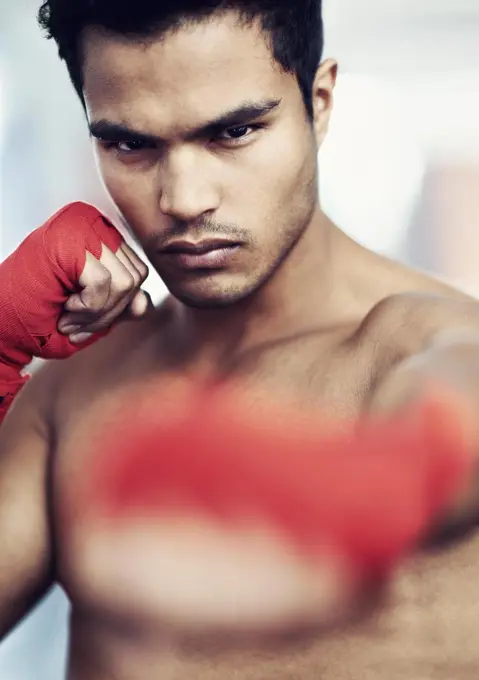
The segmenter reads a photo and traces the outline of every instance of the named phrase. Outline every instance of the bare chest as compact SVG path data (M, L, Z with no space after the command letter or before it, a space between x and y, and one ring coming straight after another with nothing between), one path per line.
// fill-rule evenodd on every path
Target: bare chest
M102 368L84 373L78 371L62 398L55 420L56 432L56 445L53 458L53 483L57 524L61 531L61 547L63 553L68 553L69 537L76 530L71 508L76 504L77 489L89 479L98 457L102 455L99 443L105 432L120 430L123 423L118 421L118 411L133 424L146 414L149 420L160 425L175 416L176 411L194 390L195 380L186 367L155 363L146 353L132 360L117 364L114 368L106 361L108 368L102 374ZM327 414L336 419L355 419L360 412L369 388L371 372L367 357L356 352L337 348L333 351L321 354L318 350L316 341L313 337L299 342L288 342L251 352L233 363L220 373L220 379L226 384L231 383L245 388L241 393L247 395L247 407L253 406L255 414L269 413L272 402L283 405L291 401L296 408L291 413L302 414L302 408ZM168 451L162 451L162 455L168 456Z
M241 680L264 680L272 678L284 680L448 680L459 678L463 680L475 680L479 673L479 633L477 627L479 612L479 596L475 586L479 553L479 541L478 536L444 554L421 558L402 569L391 586L387 604L368 619L340 632L333 633L299 649L259 657L245 666L249 671L241 676ZM227 667L218 665L205 680L217 680L227 676Z
M466 541L440 554L419 557L401 569L390 586L385 605L358 623L296 646L288 645L257 653L241 651L215 654L179 655L173 663L175 680L186 680L193 677L199 680L386 680L476 680L479 674L479 634L477 624L479 613L479 595L477 591L477 566L479 558L479 536L476 534Z
M92 622L105 621L114 629L129 630L128 620L143 621L147 630L156 629L151 585L137 571L122 573L122 558L106 554L108 541L100 545L96 537L86 533L82 515L88 513L88 508L78 503L78 490L88 479L98 454L98 438L104 429L116 427L115 415L117 406L127 404L132 421L146 408L154 419L169 419L182 395L188 396L192 381L187 373L166 367L159 369L145 357L135 365L119 365L115 374L78 376L62 403L62 411L59 415L53 475L54 506L59 576L72 601L73 611L87 612ZM313 344L305 342L250 355L232 366L225 378L255 387L255 408L268 408L272 397L323 409L326 405L333 416L355 418L360 411L369 386L370 367L365 357L345 350L319 358ZM350 664L364 663L370 653L366 652L373 638L390 637L389 624L375 624L373 634L366 634L360 629L339 638L335 636L297 648L275 652L195 655L183 655L175 660L175 680L194 677L203 680L231 679L246 680L312 680L317 678L347 680ZM140 658L151 658L161 646L140 642ZM158 652L153 664L159 669L157 678L164 678L162 653ZM138 564L148 563L148 551L142 552L141 544L134 557ZM124 635L120 633L114 656L118 656L125 645ZM387 652L387 663L391 663L391 655ZM161 580L161 572L154 577ZM132 680L138 676L132 672Z
M199 680L453 680L476 680L479 673L479 634L477 627L479 612L479 597L477 593L477 564L479 556L479 539L477 535L444 554L419 558L402 569L391 584L386 604L367 618L353 625L294 645L290 643L259 651L240 649L235 651L187 650L167 646L161 636L145 637L138 646L120 635L111 647L114 651L111 669L118 669L117 677L126 680L139 680L147 674L150 679Z

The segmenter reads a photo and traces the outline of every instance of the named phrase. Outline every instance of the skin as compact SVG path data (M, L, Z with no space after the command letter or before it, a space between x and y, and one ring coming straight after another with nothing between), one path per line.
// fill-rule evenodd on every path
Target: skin
M479 612L469 589L479 546L474 536L451 551L419 558L399 572L382 607L351 621L362 592L348 582L340 563L328 560L312 565L289 553L267 525L224 533L201 517L159 518L155 521L101 522L83 493L98 455L99 430L107 423L115 429L114 410L122 405L167 421L205 379L253 388L255 413L267 415L272 397L354 422L363 415L379 416L412 404L434 378L476 400L478 309L476 302L443 284L372 253L349 240L322 212L317 197L317 152L326 133L331 110L336 64L328 60L319 67L314 89L315 123L308 121L296 80L273 62L259 29L239 27L230 14L203 24L143 45L89 28L85 35L85 96L90 124L103 120L125 125L158 140L144 148L94 143L104 184L152 263L174 295L139 322L120 324L110 336L65 362L48 365L23 389L0 431L0 534L6 547L0 556L0 632L8 631L56 579L66 590L72 602L69 680L221 678L348 680L352 668L368 669L366 678L476 677L479 662L468 624ZM241 236L244 245L221 271L183 273L157 251L178 235L194 239L213 234ZM232 147L227 130L214 139L190 135L191 131L245 102L282 101L261 120L261 126ZM222 604L240 584L243 608L236 620L228 620ZM450 516L464 518L475 507L473 492L462 495ZM188 597L183 597L185 568L189 583L201 573ZM342 628L331 626L340 608ZM199 592L208 599L193 607ZM244 632L252 633L244 647Z
M91 31L86 38L87 61L103 65L88 74L85 80L85 94L91 127L103 120L121 124L159 139L136 153L123 153L102 143L96 144L99 167L107 189L151 261L175 297L196 306L223 306L242 300L267 280L302 236L301 246L288 261L287 270L293 271L312 245L319 231L320 214L317 203L317 145L295 80L273 64L244 87L244 77L255 69L258 59L270 62L269 52L262 35L255 31L235 30L232 18L171 36L165 46L157 42L147 50L147 58L136 49L113 38L105 42L100 31ZM230 237L246 242L234 265L212 277L180 275L157 251L174 239L186 237L194 241L210 235ZM247 102L260 103L266 101L281 102L268 115L237 123L257 125L259 129L247 128L247 135L234 139L234 128L223 130L216 137L193 135L196 129ZM317 87L333 88L334 65L327 64L318 77ZM236 63L238 53L246 53L244 39L247 34L251 52L240 69ZM103 96L106 78L114 79L113 98ZM289 161L287 170L276 162L278 151ZM203 65L194 64L198 49L204 54ZM217 87L220 81L230 83L222 94ZM164 98L152 100L153 92L164 92ZM135 141L131 144L121 144L120 149L139 147ZM161 69L151 67L159 61L163 64ZM211 45L207 55L202 44ZM231 40L231 48L225 51L225 44ZM185 88L185 76L192 85ZM327 113L320 124L327 125Z

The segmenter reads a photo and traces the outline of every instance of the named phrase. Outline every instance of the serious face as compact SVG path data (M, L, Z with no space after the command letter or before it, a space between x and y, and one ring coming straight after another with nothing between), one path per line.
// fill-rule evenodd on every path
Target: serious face
M84 38L84 94L101 176L110 195L171 293L186 304L199 307L227 306L250 295L273 275L306 231L317 205L317 143L295 76L284 72L272 57L267 38L258 27L241 24L233 12L146 41L124 37L95 28L87 29Z

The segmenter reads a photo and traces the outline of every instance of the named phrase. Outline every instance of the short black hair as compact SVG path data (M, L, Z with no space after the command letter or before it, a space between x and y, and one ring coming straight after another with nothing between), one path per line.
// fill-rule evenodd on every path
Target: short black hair
M312 93L314 77L322 56L323 44L322 0L86 0L47 0L41 5L38 15L39 24L46 32L48 38L53 38L57 44L60 58L65 61L74 87L83 103L82 59L80 47L81 35L84 28L95 25L118 34L144 39L206 19L219 12L231 10L237 11L242 20L251 24L258 19L264 32L270 36L272 55L286 72L295 74L309 115L312 116Z

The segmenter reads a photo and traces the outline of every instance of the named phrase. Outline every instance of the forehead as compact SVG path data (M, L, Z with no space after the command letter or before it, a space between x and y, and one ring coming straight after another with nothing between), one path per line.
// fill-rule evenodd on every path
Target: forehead
M177 128L201 123L237 106L239 102L283 98L287 89L294 89L296 79L285 72L273 58L267 37L257 25L243 25L234 14L229 13L224 15L143 41L127 38L95 28L90 28L85 32L83 45L84 67L84 93L90 117L102 118L135 125L151 131L160 127Z

